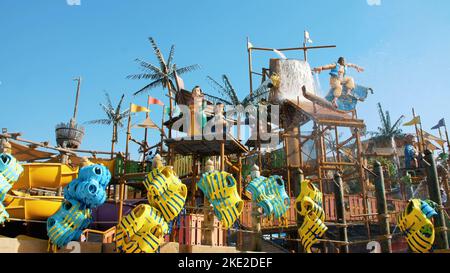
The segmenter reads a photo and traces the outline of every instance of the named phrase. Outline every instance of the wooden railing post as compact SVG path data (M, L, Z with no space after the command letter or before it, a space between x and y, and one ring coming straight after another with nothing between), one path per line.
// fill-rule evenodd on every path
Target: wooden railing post
M448 237L446 227L446 223L444 213L445 208L443 206L441 197L436 164L433 154L430 150L425 150L425 159L430 165L426 164L427 172L427 177L428 187L430 199L438 204L437 216L435 221L436 231L436 245L438 249L449 249Z
M381 248L383 253L392 253L392 243L391 245L389 218L387 206L387 202L385 192L385 187L383 169L380 162L376 161L373 166L374 173L378 176L375 177L375 187L377 203L378 222L380 227L380 231L382 235L386 236L385 240L382 240L381 244Z
M337 222L342 225L339 229L340 241L348 242L348 235L346 217L344 198L344 194L343 183L341 175L338 171L334 177L334 188L335 196L336 214ZM340 246L340 253L349 253L349 248L348 244Z
M298 185L294 188L294 197L297 197L300 193L301 183L304 179L304 175L302 170L300 168L296 168L294 172L294 181L298 181ZM298 212L297 214L296 221L298 230L302 226L304 219ZM297 252L300 253L304 253L305 251L300 241L299 241L297 245Z

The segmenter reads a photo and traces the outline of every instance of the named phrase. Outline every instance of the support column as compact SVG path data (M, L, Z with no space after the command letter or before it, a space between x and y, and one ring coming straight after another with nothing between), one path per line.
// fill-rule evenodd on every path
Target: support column
M369 214L368 208L367 187L367 181L364 168L363 169L364 164L362 152L362 147L360 133L360 131L357 127L355 130L356 137L357 151L357 159L358 171L361 185L363 200L363 204L364 214ZM364 216L365 220L365 223L369 239L371 238L371 234L369 220L368 216Z
M297 186L294 189L294 197L300 196L299 195L300 193L301 183L304 179L304 175L303 171L299 168L298 168L294 171L293 175L294 174L293 180L297 182ZM304 219L299 213L296 213L296 220L298 230L302 226ZM302 245L300 241L298 241L297 246L297 252L300 253L305 253L304 247Z
M252 235L252 251L256 251L259 252L262 250L262 246L261 237L262 236L261 231L261 217L258 208L257 203L254 199L251 204L252 206L252 213L251 211L252 219L252 231L254 232Z
M427 177L428 187L430 199L438 204L438 215L435 220L436 232L436 238L435 243L438 249L449 249L448 237L446 229L446 225L444 213L444 208L442 204L442 200L440 192L440 187L438 179L436 164L435 160L431 151L426 149L425 154L425 160L431 165L426 166L427 172Z
M344 242L348 242L348 234L347 227L345 206L344 197L344 191L342 178L339 172L334 175L334 183L335 201L337 221L339 223L342 225L339 229L339 239ZM340 253L349 253L349 247L347 244L340 247Z
M380 228L380 234L386 236L386 240L381 240L381 248L383 253L392 253L392 246L390 236L391 236L390 231L389 218L387 206L387 202L385 192L384 176L383 169L380 162L376 161L373 166L374 172L377 176L375 178L375 186L377 203L378 221Z

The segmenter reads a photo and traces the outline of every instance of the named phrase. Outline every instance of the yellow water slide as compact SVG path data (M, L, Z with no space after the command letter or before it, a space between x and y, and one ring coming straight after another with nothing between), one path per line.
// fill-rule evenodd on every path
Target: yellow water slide
M14 195L9 195L4 202L6 206L6 209L9 214L11 219L14 219L40 221L38 220L45 221L49 217L56 213L59 209L63 201L64 197L52 196L30 196L30 195L14 191Z
M23 192L32 189L51 189L55 190L68 184L73 180L77 178L79 167L73 167L65 164L57 163L30 163L26 164L21 164L24 170L18 181L14 185L12 190L4 202L7 211L12 219L33 220L45 220L59 210L64 198L57 196L32 196ZM96 159L89 159L90 162L97 164L104 164L113 174L114 168L114 160Z
M69 183L73 180L77 178L78 172L78 167L74 168L64 164L56 163L31 163L29 164L23 164L22 166L24 170L18 181L13 186L13 190L21 190L33 188L45 188L56 189L60 187L63 187Z

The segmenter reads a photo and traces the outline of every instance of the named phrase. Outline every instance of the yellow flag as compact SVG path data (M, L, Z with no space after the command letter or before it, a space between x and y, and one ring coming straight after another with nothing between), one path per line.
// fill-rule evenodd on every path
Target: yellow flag
M422 129L422 133L425 139L430 140L432 140L436 142L441 146L445 146L444 145L446 141L427 132L423 130Z
M403 126L413 126L421 123L421 121L420 116L415 117L412 121L411 119L411 121L404 124Z
M134 113L139 112L150 112L150 110L148 108L134 104L131 104L130 112Z

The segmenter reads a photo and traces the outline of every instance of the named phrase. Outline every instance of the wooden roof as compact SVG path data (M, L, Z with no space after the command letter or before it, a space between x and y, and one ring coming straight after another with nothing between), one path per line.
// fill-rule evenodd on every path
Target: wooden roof
M54 157L56 154L48 152L41 151L31 147L19 144L17 142L9 141L10 145L11 143L12 155L19 161L26 161L26 162L38 160L47 159Z
M172 148L175 153L182 155L189 155L212 156L219 156L221 153L221 143L224 142L225 146L225 155L236 154L243 154L248 152L248 149L239 141L232 136L229 133L226 140L207 140L211 135L198 140L194 139L190 137L184 137L172 139L166 139L165 141L168 146Z

